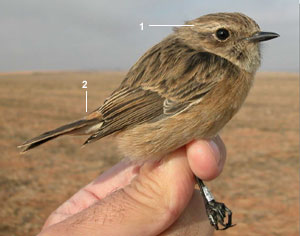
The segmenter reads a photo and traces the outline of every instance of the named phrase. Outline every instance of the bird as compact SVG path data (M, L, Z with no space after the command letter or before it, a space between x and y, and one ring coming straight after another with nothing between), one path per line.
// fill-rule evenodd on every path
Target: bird
M42 134L25 142L19 146L25 152L55 138L64 135L90 135L83 145L89 144L109 135L114 135L122 153L133 160L147 160L152 159L159 160L167 154L188 143L195 139L210 139L216 136L238 111L244 102L252 86L255 74L261 62L260 42L279 37L277 33L261 31L259 25L251 18L241 13L220 12L208 14L186 22L187 27L174 27L173 32L157 44L152 47L131 67L118 88L114 90L101 106L83 118ZM226 228L231 226L231 211L222 203L212 203L207 199L206 203L208 215L212 225L218 230L218 222ZM230 215L229 222L225 224L217 209ZM199 186L204 188L201 180L197 179Z

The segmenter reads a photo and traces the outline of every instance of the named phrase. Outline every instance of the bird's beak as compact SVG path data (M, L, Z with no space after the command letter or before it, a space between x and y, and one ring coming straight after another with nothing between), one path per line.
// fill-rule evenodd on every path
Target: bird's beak
M248 41L253 42L260 42L269 40L279 37L280 35L276 33L270 32L258 32L256 33L250 37L246 38Z

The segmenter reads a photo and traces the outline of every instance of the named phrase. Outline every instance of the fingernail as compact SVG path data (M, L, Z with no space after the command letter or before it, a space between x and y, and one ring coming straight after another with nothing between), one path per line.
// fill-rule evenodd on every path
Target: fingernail
M221 163L221 159L220 152L218 145L212 140L210 140L209 143L213 153L218 167L220 167Z

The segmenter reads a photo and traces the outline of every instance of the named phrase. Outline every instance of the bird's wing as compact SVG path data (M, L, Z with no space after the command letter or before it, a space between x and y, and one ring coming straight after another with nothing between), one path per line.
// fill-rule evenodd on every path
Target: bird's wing
M149 90L145 90L141 88L131 89L132 88L127 88L116 92L110 97L106 101L99 111L101 112L104 121L103 128L110 132L113 132L125 128L129 126L148 121L163 114L163 106L164 98L157 93Z
M148 90L141 88L123 88L123 89L115 91L104 103L102 107L95 111L102 114L102 124L98 131L97 131L91 136L87 140L84 144L90 143L95 141L103 137L128 127L141 123L146 122L160 116L163 114L163 104L165 99L156 92Z
M156 50L154 46L148 53L152 56L144 56L134 65L121 85L104 103L98 110L102 115L104 123L98 131L88 139L86 143L96 140L112 133L140 123L153 121L177 114L187 109L195 103L199 103L210 90L223 78L224 70L226 71L227 61L213 54L205 52L197 52L185 47L186 53L179 53L179 57L174 56L172 60L168 62L166 56L162 55L161 50Z

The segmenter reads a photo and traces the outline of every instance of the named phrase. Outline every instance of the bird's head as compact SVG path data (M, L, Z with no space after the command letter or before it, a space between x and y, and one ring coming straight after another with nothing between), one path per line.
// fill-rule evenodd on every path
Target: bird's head
M174 30L177 37L190 47L196 50L210 52L227 59L234 64L247 71L253 73L257 70L260 64L260 50L259 43L268 40L278 37L279 35L275 33L260 31L260 28L254 20L244 14L238 13L217 13L213 14L209 14L187 22L185 23L189 25L195 25L192 27L185 27L175 28Z

